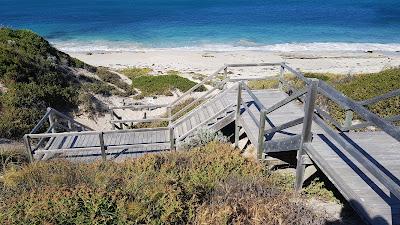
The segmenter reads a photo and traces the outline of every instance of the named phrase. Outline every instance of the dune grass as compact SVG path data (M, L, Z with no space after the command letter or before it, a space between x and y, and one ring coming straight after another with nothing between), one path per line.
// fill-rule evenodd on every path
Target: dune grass
M132 84L133 88L138 88L141 92L141 97L150 96L161 95L172 96L172 90L177 89L183 92L185 92L191 88L196 85L196 83L188 79L175 74L166 74L168 75L150 76L142 76L132 79ZM196 91L202 91L206 90L204 86L200 86Z
M1 180L0 195L0 222L4 224L148 224L258 224L260 220L264 224L321 224L323 219L304 205L304 199L280 186L281 175L265 171L261 165L243 157L228 144L213 143L188 151L149 155L119 163L108 162L86 163L75 163L64 161L39 162L17 169L8 169Z
M331 85L348 97L354 100L359 101L372 98L400 88L400 68L389 68L376 73L350 75L344 75L328 73L304 73L305 77L312 78L316 78L324 81ZM400 96L388 99L366 107L369 108L368 109L382 117L388 117L400 114ZM335 103L321 96L318 99L320 105L324 106L333 117L339 121L343 122L345 117L345 111ZM249 81L248 85L252 89L270 89L278 87L278 80L262 80L260 81ZM287 73L284 78L289 81L290 84L297 88L301 88L304 87L304 83L293 75ZM360 119L356 114L354 119Z
M141 76L145 76L149 75L150 72L152 72L152 69L148 68L129 67L122 69L121 69L117 71L125 75L131 79L133 79Z

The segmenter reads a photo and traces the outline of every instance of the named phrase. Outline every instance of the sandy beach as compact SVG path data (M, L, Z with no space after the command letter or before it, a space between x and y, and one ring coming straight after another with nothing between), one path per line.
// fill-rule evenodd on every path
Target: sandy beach
M97 66L104 66L116 69L127 67L147 67L151 68L156 72L164 72L170 70L177 70L183 73L193 73L210 74L226 63L248 63L271 62L285 62L291 66L307 72L326 72L344 74L353 74L360 73L377 72L389 67L395 67L400 65L400 52L392 52L386 53L382 52L330 51L313 51L281 52L257 51L230 51L222 52L200 51L168 50L161 50L159 51L121 52L113 52L81 53L67 52L72 56L77 58L87 63ZM237 73L241 76L253 75L264 71L255 69L247 68Z
M183 76L193 80L195 74L210 75L226 63L249 63L272 62L285 62L291 66L305 72L326 72L345 75L350 74L378 72L386 68L400 66L400 53L396 52L385 53L381 52L327 51L270 52L266 51L228 51L224 52L171 50L157 51L125 52L94 52L89 54L88 52L77 53L71 52L70 55L90 64L97 66L104 66L115 70L127 67L147 67L152 69L154 74L162 74L170 70L178 70ZM269 76L273 76L279 74L279 67L247 67L245 68L230 68L229 76L233 78L245 78ZM128 102L141 102L147 104L158 104L169 103L176 99L176 96L160 96L156 99L152 97L147 97L141 100L135 100L124 97L102 98L98 96L96 97L108 106L120 106ZM99 130L110 129L110 124L106 121L110 120L109 115L100 116L93 120L84 115L75 118L80 122ZM134 112L130 110L123 110L119 112L127 118L142 117L142 112ZM156 110L149 116L155 116L165 113ZM127 81L131 81L121 74L119 75Z

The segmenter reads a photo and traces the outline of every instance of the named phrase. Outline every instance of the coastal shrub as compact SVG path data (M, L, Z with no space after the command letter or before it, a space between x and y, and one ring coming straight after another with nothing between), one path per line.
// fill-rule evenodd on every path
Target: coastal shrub
M390 68L377 73L355 75L352 79L347 82L340 82L334 86L347 96L354 100L359 101L369 99L386 93L393 90L400 89L400 68ZM373 112L376 113L382 117L387 117L396 115L400 115L400 96L388 99L366 107Z
M102 80L109 83L113 84L117 87L121 89L125 92L125 96L129 96L135 94L135 92L130 86L130 85L123 81L120 76L108 70L107 68L103 67L98 67L96 71L96 75ZM116 94L123 95L124 95L124 94L118 93Z
M132 86L140 90L142 96L165 95L172 95L172 90L177 89L184 92L196 85L196 83L186 78L176 75L162 75L158 76L143 76L137 77L132 80ZM200 86L196 91L204 91L206 90L204 86Z
M279 82L278 77L275 77L271 79L257 80L253 80L249 81L247 85L248 85L249 88L254 90L265 89L275 89L279 87Z
M0 176L4 171L19 168L24 165L25 165L29 162L25 147L23 146L18 145L16 146L12 144L8 144L4 145L4 144L0 146Z
M86 113L91 119L95 118L95 116L99 115L103 115L104 113L108 111L108 107L94 96L91 93L83 92L79 94L78 99L80 103L81 112Z
M96 82L94 83L84 83L82 86L83 89L89 92L96 94L100 94L104 96L109 96L116 92L116 89L112 86L109 85L105 83L100 82Z
M204 146L209 143L214 141L216 142L220 142L224 143L228 142L228 139L221 133L223 132L219 132L206 128L200 128L195 131L191 137L186 138L184 142L182 143L180 147L184 149L190 149Z
M300 225L307 224L324 224L324 220L322 216L316 216L313 212L306 208L302 207L303 203L293 195L282 192L271 184L268 180L262 177L248 177L244 178L234 177L230 177L219 184L215 189L210 199L199 208L196 218L196 224L269 224L273 225L278 224L296 224ZM281 204L284 202L288 204Z
M265 172L260 164L243 157L229 145L212 142L203 147L187 151L159 154L152 154L118 163L110 162L80 163L76 162L60 161L39 162L25 166L19 169L13 168L6 170L0 182L0 223L6 224L154 224L217 224L246 223L260 219L265 224L276 224L277 220L282 224L289 224L307 222L307 224L321 224L321 217L307 208L301 196L295 195L290 191L286 191L275 185L269 174ZM275 210L267 212L267 207Z
M17 139L34 127L34 126L43 114L47 107L52 107L57 109L70 111L77 107L78 103L77 98L80 88L80 84L74 75L72 67L93 70L93 67L73 58L51 46L50 43L38 35L28 30L15 30L7 28L0 28L0 82L7 88L7 92L0 94L0 138L8 138Z
M125 75L131 79L133 79L137 77L144 76L150 75L148 74L153 71L151 70L153 69L147 68L130 67L126 67L128 68L120 69L119 72Z
M325 81L348 97L356 101L366 100L400 88L400 68L389 68L376 73L350 75L345 75L325 73L305 73L305 76L309 78L316 78ZM366 107L373 112L384 118L400 114L400 96L391 98ZM318 104L328 111L327 112L337 120L343 123L345 118L345 110L334 102L322 96L318 96ZM304 87L304 83L292 75L286 75L286 79L294 86L298 88ZM355 114L355 119L361 119L360 115Z

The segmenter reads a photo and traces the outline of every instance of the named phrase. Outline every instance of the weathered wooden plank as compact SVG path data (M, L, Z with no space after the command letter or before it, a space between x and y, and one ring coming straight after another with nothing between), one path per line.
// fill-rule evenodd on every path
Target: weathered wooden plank
M264 152L266 153L277 152L288 151L297 150L300 148L301 136L302 135L297 135L279 140L275 140L267 141L265 145L265 149Z

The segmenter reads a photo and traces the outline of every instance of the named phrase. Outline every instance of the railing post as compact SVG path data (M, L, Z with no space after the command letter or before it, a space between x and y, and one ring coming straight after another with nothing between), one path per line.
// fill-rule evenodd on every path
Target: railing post
M242 82L238 82L238 83L237 102L235 118L235 147L238 148L239 146L239 140L240 122L239 123L240 116L241 105L242 87Z
M226 79L228 75L228 69L227 65L224 69L224 79Z
M284 71L285 69L283 65L281 65L280 68L279 83L279 90L283 91L283 85L284 75Z
M171 125L169 128L169 133L170 145L170 149L171 151L175 149L175 145L174 134L174 129Z
M353 115L353 111L349 109L346 109L345 115L345 119L344 126L345 129L351 126L352 126Z
M257 153L257 157L260 161L262 159L262 155L264 151L265 142L264 138L265 132L265 126L266 114L266 110L264 109L263 108L260 112L260 123L258 140Z
M106 159L106 147L104 143L104 134L105 133L101 132L99 134L99 140L101 149L101 153L103 161L106 161L107 157Z
M114 110L112 109L109 110L110 114L110 120L113 121L115 117L114 116ZM111 129L114 130L115 130L115 123L111 122L111 127L112 125Z
M51 128L55 123L53 112L52 111L49 115L49 124ZM52 133L56 133L56 130L54 126L51 130Z
M312 134L311 130L315 106L316 94L317 96L318 80L313 79L309 87L307 94L306 101L304 105L305 109L305 114L303 122L303 127L300 148L297 153L297 160L296 175L295 190L300 191L303 185L304 180L305 164L304 160L308 157L304 149L304 144L311 142L312 138Z
M24 140L27 151L29 161L31 164L34 160L32 151L32 147L30 143L30 137L27 135L25 135L24 138Z
M173 107L169 106L167 108L167 113L169 121L169 125L171 125L172 121L172 108Z

